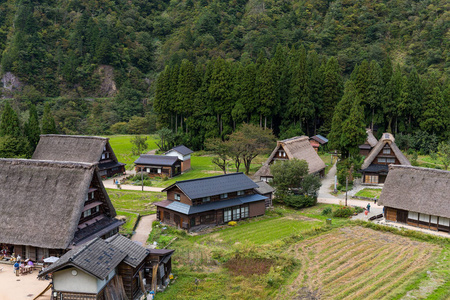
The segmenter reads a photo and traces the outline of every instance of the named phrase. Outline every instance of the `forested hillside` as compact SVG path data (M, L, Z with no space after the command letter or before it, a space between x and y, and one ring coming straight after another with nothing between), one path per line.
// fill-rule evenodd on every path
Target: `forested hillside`
M441 140L449 136L450 6L447 0L416 1L412 0L338 0L282 1L258 0L210 1L206 0L162 1L15 0L0 0L0 47L3 98L13 99L12 104L23 123L28 119L29 104L35 104L40 117L44 112L44 102L50 104L58 132L90 134L149 132L165 126L176 132L179 140L195 148L201 148L206 137L226 137L242 122L250 122L271 128L279 135L330 133L335 109L342 97L356 89L360 110L352 110L361 126L374 126L397 133L427 133Z

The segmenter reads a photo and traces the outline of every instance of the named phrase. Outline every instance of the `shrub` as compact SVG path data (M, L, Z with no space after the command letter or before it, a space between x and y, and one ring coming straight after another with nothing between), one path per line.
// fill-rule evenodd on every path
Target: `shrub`
M360 207L355 207L354 209L356 213L360 213L364 212L364 208Z
M285 204L294 208L298 209L312 206L316 205L317 201L317 198L309 196L303 195L289 195L284 198L284 200Z
M326 207L324 210L323 208L322 215L330 215L332 212L332 208L330 207Z
M237 222L235 221L232 221L228 222L228 225L231 226L236 226L237 224Z
M349 216L353 215L354 210L351 207L345 206L339 208L333 212L333 217L346 218L351 217Z

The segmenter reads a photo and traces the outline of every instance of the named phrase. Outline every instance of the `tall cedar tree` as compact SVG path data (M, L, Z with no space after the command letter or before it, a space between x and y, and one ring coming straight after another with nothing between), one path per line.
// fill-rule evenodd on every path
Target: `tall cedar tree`
M170 73L169 66L166 66L164 70L160 73L157 79L155 91L155 96L153 106L155 111L158 115L158 122L164 127L170 127L170 108L171 110L169 91Z
M258 93L259 103L259 110L258 108L260 119L259 126L265 128L272 127L272 117L277 111L277 92L275 80L275 70L270 62L265 58L258 71L256 79L256 84ZM270 126L268 126L268 117L270 122Z
M369 68L369 83L367 92L366 97L363 101L363 105L365 105L366 109L366 118L370 124L370 127L373 131L375 122L378 122L382 117L379 111L381 107L381 101L384 89L384 82L382 78L382 71L380 65L375 61L371 61Z
M175 104L175 108L176 112L180 117L180 128L183 132L183 121L190 116L193 102L194 102L197 85L194 65L189 60L183 60L180 66L178 77L177 88L177 96ZM187 134L188 128L185 124L185 130Z
M399 104L399 111L403 112L403 115L408 125L407 128L408 132L412 132L413 122L416 122L422 110L420 110L423 100L423 92L421 84L420 78L415 67L409 74L406 81L404 90L403 91L401 101Z
M5 136L18 137L22 136L22 134L19 119L17 114L7 102L6 104L1 117L0 130L0 136Z
M29 117L28 121L25 125L25 135L27 136L28 140L33 153L39 141L41 132L38 117L37 111L35 106L31 105L29 112Z
M336 106L340 101L342 96L343 88L341 73L339 65L337 60L335 57L331 57L327 62L325 68L324 74L323 97L323 103L321 111L321 117L324 121L322 132L330 132L332 125L333 115Z
M308 54L307 63L308 61L308 83L310 94L310 99L314 106L314 118L310 121L313 121L313 129L312 133L316 135L316 127L318 123L319 116L323 106L323 92L324 74L324 70L325 66L322 62L317 52L313 51Z
M383 112L387 121L387 132L397 133L397 124L399 113L398 109L398 105L401 101L404 80L399 66L397 66L393 74L391 80L387 84L384 92L383 103ZM396 126L393 128L394 124Z
M56 129L55 121L53 117L51 112L50 107L47 103L44 107L44 111L42 121L42 133L45 134L56 134L58 133Z

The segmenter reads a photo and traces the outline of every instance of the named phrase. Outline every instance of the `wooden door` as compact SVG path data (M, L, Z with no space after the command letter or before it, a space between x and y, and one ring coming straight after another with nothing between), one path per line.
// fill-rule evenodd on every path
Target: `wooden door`
M406 223L407 221L408 213L407 211L398 209L397 212L397 222Z

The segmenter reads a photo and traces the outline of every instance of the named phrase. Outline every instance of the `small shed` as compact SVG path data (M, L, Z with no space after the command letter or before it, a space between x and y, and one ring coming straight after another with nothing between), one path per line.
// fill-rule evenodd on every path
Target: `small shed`
M259 186L255 189L257 193L266 197L267 197L265 204L266 208L272 206L272 203L274 188L270 186L267 182L259 180L255 181L254 182Z
M171 149L163 154L166 156L173 156L178 157L178 158L181 162L181 172L183 172L188 171L191 167L191 154L195 151L193 151L185 146L184 145L180 145Z
M310 140L311 147L312 145L314 149L317 153L320 146L324 146L328 143L328 139L324 137L321 135L317 135L310 137L309 142Z

